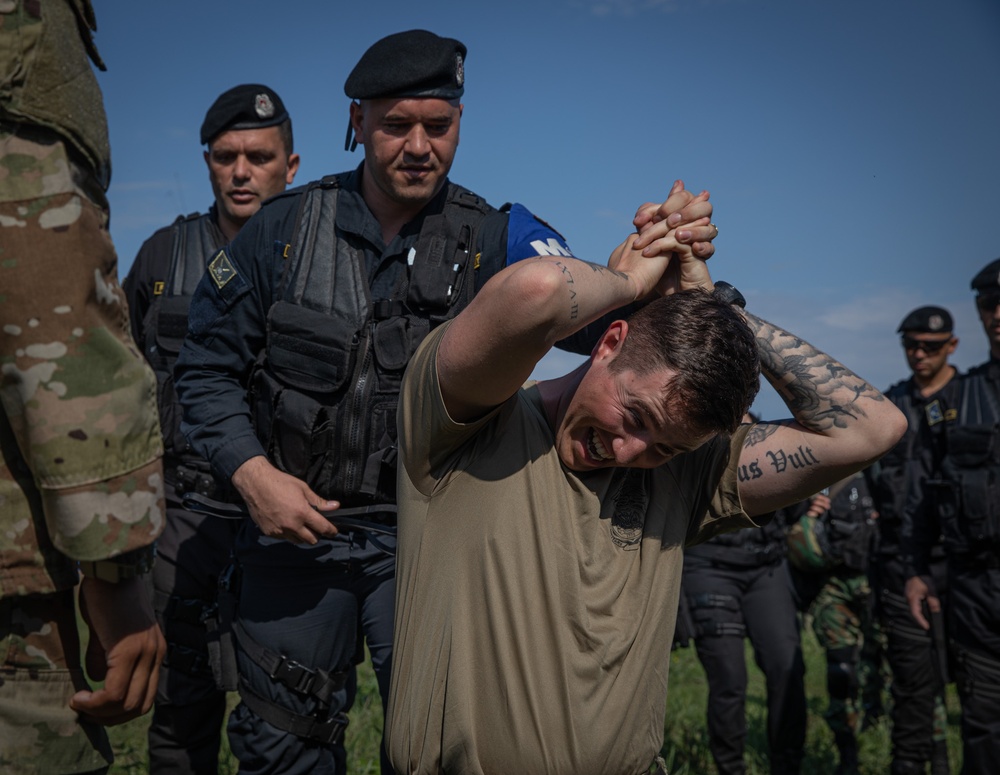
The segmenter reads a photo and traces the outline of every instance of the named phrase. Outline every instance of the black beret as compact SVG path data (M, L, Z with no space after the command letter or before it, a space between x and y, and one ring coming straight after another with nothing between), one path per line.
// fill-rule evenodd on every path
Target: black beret
M424 30L410 30L385 37L373 44L364 54L349 75L344 86L345 94L352 99L369 99L393 97L432 97L450 100L459 99L464 92L464 61L468 49L458 40L443 38Z
M235 87L225 92L217 98L207 113L200 131L200 138L203 145L208 144L224 131L262 128L279 125L288 119L288 114L280 97L271 89L261 84L243 84Z
M951 333L953 329L953 319L948 310L938 306L923 306L912 311L905 317L896 332L935 333Z
M971 288L978 293L1000 290L1000 258L986 265L971 281Z

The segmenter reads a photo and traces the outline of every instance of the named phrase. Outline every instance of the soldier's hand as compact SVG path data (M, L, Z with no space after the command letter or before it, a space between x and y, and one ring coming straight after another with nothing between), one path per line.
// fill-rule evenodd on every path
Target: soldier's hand
M315 545L321 537L332 537L338 532L335 526L318 512L334 510L339 507L339 503L321 498L304 482L277 469L264 456L257 456L246 461L233 473L232 482L248 506L251 517L264 535L298 544L303 543Z
M667 247L661 241L670 231L676 229L676 241L691 247L693 255L704 261L711 257L715 250L713 243L719 232L715 225L711 223L713 208L709 200L709 192L703 191L696 196L685 189L682 180L676 180L673 185L667 199L662 204L646 203L639 207L633 221L639 237L636 246L648 258Z
M82 579L79 594L81 616L91 631L86 657L87 671L91 679L104 682L104 687L98 690L77 692L70 700L70 708L96 722L105 725L115 725L127 722L147 712L153 704L159 675L159 668L166 651L166 644L158 626L142 579L138 577L115 584L91 578Z
M808 516L819 517L831 508L831 501L828 495L823 493L817 493L810 498L810 503L806 513Z
M940 600L936 594L932 580L928 577L914 576L907 579L905 586L905 595L913 618L923 630L929 630L931 626L923 612L923 604L925 600L930 613L938 613L941 609Z

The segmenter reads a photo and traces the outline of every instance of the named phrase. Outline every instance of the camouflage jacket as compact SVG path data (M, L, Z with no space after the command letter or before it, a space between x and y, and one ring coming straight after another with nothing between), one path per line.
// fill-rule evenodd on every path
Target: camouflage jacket
M0 453L0 598L66 589L77 582L75 561L101 559L152 543L163 527L162 448L155 405L156 382L131 339L124 296L117 280L117 259L108 233L103 194L109 169L99 139L107 135L100 95L86 59L88 43L81 14L90 7L84 0L0 0ZM84 112L75 112L74 88L95 101Z

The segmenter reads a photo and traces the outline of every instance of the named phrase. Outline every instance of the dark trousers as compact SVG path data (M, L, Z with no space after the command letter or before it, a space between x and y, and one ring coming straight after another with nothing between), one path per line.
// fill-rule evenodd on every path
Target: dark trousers
M893 766L902 771L917 770L922 772L934 755L936 743L943 743L945 719L935 717L943 710L943 679L937 666L938 655L934 649L932 636L917 625L910 612L905 596L906 573L903 562L897 556L881 555L872 575L878 613L886 636L887 656L891 669ZM935 587L947 611L947 581L944 560L932 565Z
M216 600L218 575L228 565L240 521L193 514L182 508L172 486L167 483L167 517L164 531L157 543L157 559L153 570L154 606L168 646L167 655L160 676L148 737L151 773L216 773L226 704L226 694L217 688L208 660L207 629L200 619L201 613Z
M963 775L985 775L995 773L1000 765L1000 568L963 568L951 563L949 567L949 624L956 656L956 683L962 705Z
M697 631L695 642L698 657L705 669L709 687L707 719L711 751L720 775L745 774L744 751L747 732L745 713L747 678L742 630L751 641L756 663L766 677L768 715L767 730L772 774L799 773L806 729L806 706L804 690L804 669L798 620L785 563L755 568L737 568L715 565L706 559L689 554L685 559L683 589L688 598ZM706 608L707 595L716 603L727 597L736 602L736 610L723 605Z
M383 713L388 697L393 626L395 559L361 534L345 535L310 548L258 537L252 541L245 526L237 551L243 571L237 618L250 636L259 644L306 667L333 672L348 671L351 676L343 688L332 695L328 706L276 682L238 646L237 657L240 680L259 696L296 715L329 719L351 707L356 691L353 666L363 658L363 643L367 643L383 703ZM267 722L241 702L230 717L228 732L231 748L240 763L240 772L254 775L343 774L346 770L346 753L342 743L328 743L297 736ZM382 748L382 772L392 773Z

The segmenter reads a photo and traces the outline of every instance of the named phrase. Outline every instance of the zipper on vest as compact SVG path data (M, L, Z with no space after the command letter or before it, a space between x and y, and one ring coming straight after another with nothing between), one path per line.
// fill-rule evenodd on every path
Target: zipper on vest
M363 462L367 462L368 445L362 445L363 432L368 420L367 413L367 388L370 375L375 322L370 322L368 335L361 365L352 395L351 418L346 455L345 490L352 494L358 494L360 489L355 480L360 455Z

